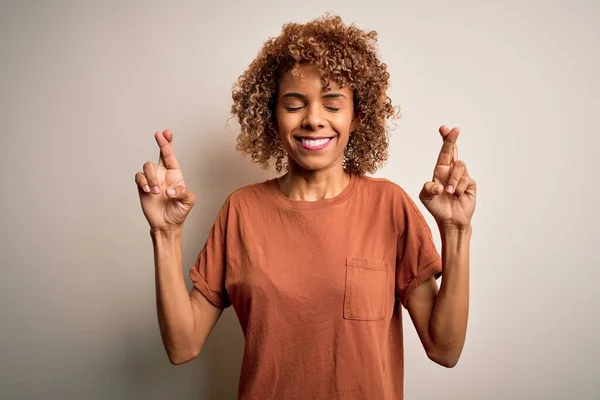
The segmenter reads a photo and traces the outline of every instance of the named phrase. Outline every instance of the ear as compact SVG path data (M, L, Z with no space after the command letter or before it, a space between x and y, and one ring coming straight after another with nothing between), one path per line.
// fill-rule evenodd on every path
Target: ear
M278 134L278 130L277 111L277 100L276 95L273 95L269 101L269 103L268 107L271 112L271 125L274 131Z
M360 122L360 118L357 116L355 116L351 123L350 128L350 134L354 133L354 132L357 128Z

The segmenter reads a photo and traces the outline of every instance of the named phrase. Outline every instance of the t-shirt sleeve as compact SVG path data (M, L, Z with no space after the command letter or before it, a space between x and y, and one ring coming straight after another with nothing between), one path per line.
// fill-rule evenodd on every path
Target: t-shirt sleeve
M397 245L396 274L396 294L402 305L406 308L408 300L414 290L419 284L433 276L437 279L442 275L442 263L441 258L435 246L431 230L416 205L406 193L402 191L403 197L402 206L403 210L401 219L403 228L399 234Z
M203 294L210 303L219 308L225 308L230 307L231 303L225 287L228 260L226 244L226 238L228 221L230 210L229 198L222 207L209 234L204 246L198 255L189 272L189 276L195 288Z

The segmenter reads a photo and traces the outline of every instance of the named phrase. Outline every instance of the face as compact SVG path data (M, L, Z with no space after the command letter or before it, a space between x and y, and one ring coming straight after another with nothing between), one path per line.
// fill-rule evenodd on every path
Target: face
M343 156L351 133L355 128L353 92L349 87L340 88L335 82L330 81L329 86L331 90L325 91L318 71L313 67L303 65L299 67L297 76L293 75L291 71L282 76L279 83L275 111L278 132L289 160L289 166L291 170L299 168L310 171L318 171L336 168L343 169Z

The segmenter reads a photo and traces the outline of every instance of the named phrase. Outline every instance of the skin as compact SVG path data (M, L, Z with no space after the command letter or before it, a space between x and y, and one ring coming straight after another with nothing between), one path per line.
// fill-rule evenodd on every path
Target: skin
M182 272L182 233L184 221L195 203L195 195L186 187L181 169L171 146L174 134L169 130L155 133L155 138L160 150L158 166L151 162L146 162L143 167L143 172L138 172L135 177L143 212L150 225L150 234L154 248L157 313L162 340L170 362L176 366L196 358L223 311L214 306L194 287L189 294Z
M428 357L440 365L452 368L458 361L465 341L469 303L469 258L472 216L475 208L476 183L467 173L466 164L458 159L456 143L460 129L442 126L439 130L443 142L431 180L425 183L419 197L437 223L442 241L443 280L440 288L432 277L419 285L408 300L407 309ZM195 196L186 187L181 170L171 147L173 132L167 130L154 134L161 153L158 166L149 161L135 177L143 211L149 223L155 258L157 310L163 344L172 363L179 364L193 360L198 354L223 311L210 304L194 286L188 294L182 272L181 237L184 222L195 202ZM343 154L348 141L356 126L351 90L330 83L331 91L324 91L318 71L304 65L300 70L302 78L288 72L280 79L276 105L276 118L278 133L289 158L289 172L278 180L281 190L292 200L312 201L338 196L349 182L349 176L343 169ZM297 140L298 136L309 137L332 137L332 141L327 148L316 152L303 149Z
M450 129L442 125L439 130L443 143L434 170L432 180L425 183L419 195L421 201L434 218L438 226L442 243L442 253L443 277L441 286L438 291L437 283L433 277L419 285L408 300L407 309L428 357L440 365L453 368L457 363L465 343L469 306L469 269L470 241L472 232L471 221L475 209L476 199L476 182L469 176L465 163L458 158L457 140L460 132L458 128Z
M351 134L355 130L357 123L353 105L353 91L347 87L341 88L333 81L329 83L330 90L324 91L318 69L304 65L299 67L300 74L294 75L290 72L285 73L279 81L275 113L278 133L289 160L288 173L278 180L284 194L293 200L311 201L334 197L340 193L350 180L349 175L343 170L343 156ZM313 138L333 138L324 150L314 151L304 149L296 139L300 137Z

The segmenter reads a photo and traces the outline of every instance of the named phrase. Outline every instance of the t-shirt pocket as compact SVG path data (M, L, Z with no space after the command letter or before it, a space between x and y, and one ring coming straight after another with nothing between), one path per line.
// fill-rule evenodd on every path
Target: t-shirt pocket
M384 318L386 310L385 306L386 292L388 284L388 276L389 270L387 261L357 258L346 258L346 274L344 308L344 318L356 320L380 320Z

